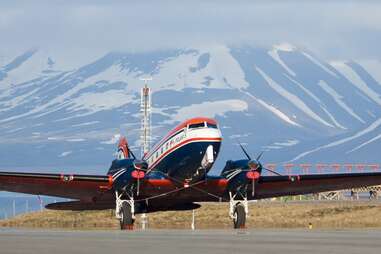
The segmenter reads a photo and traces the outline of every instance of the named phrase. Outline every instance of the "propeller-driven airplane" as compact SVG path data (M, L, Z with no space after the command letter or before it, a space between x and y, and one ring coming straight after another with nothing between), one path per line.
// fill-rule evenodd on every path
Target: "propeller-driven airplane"
M216 121L209 118L193 118L182 123L175 128L139 160L129 148L126 138L120 138L117 156L106 175L80 175L7 172L0 172L0 190L7 191L60 197L72 199L71 201L48 204L45 208L60 210L90 210L115 209L116 216L120 221L121 229L132 229L136 214L170 210L188 210L198 208L200 202L230 202L229 214L233 221L234 228L244 228L248 210L248 201L281 196L305 194L381 184L381 172L365 173L330 174L284 176L272 170L263 167L260 161L261 154L255 159L250 156L244 148L239 145L247 158L233 161L228 161L219 176L209 176L208 172L214 163L219 153L222 137ZM272 172L272 176L261 175L264 170Z

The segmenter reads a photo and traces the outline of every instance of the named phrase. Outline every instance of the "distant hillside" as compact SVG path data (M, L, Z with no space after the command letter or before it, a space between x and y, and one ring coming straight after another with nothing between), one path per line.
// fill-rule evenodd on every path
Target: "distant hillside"
M135 150L139 149L139 116L141 77L152 76L153 80L150 84L153 90L153 131L155 142L177 123L193 116L214 116L219 122L224 138L221 156L213 171L219 171L227 159L243 157L236 145L236 138L248 145L248 149L253 155L265 149L264 160L268 162L283 162L292 160L296 162L360 162L377 163L379 158L375 152L381 150L381 62L377 60L367 61L325 61L308 51L288 44L280 44L269 48L217 46L209 48L189 49L178 49L138 53L112 51L104 56L94 56L94 60L76 63L55 57L54 53L39 49L30 50L13 56L4 56L0 69L0 163L3 168L43 166L49 171L63 171L72 166L85 167L104 172L112 159L116 141L120 134L126 134Z
M347 201L345 202L288 202L284 203L274 202L260 202L251 204L249 216L247 224L247 228L306 228L310 222L314 228L333 228L337 229L350 228L381 228L381 204L378 202L355 202ZM6 220L0 220L0 227L21 227L44 228L85 229L118 229L118 221L114 217L111 210L96 212L68 212L43 210L43 212L37 212L20 215L14 218ZM232 228L232 223L228 216L228 204L204 204L201 208L195 211L195 224L198 229L209 228L217 229L224 228ZM148 224L149 228L166 228L189 229L191 225L192 217L192 211L186 211L182 212L163 212L148 214ZM139 215L135 228L141 228Z

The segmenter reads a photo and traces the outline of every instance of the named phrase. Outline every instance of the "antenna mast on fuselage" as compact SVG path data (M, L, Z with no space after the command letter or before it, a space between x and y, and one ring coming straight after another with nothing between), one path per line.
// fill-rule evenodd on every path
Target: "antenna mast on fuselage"
M148 82L152 80L151 76L150 78L141 78L140 80L144 81L144 86L141 90L141 111L142 115L141 124L141 157L142 157L148 152L150 148L151 136L151 91L147 84Z

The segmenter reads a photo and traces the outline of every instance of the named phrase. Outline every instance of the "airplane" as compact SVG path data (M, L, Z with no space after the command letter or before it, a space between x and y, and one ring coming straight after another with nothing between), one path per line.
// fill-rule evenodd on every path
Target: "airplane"
M129 148L127 138L121 137L118 146L117 158L113 161L106 175L56 174L9 172L0 172L0 191L6 191L59 197L71 199L71 201L53 203L46 205L47 209L80 211L85 210L92 210L115 209L115 216L120 222L120 229L132 229L137 214L173 210L171 211L198 209L201 202L229 202L229 215L232 219L234 228L245 228L249 210L248 201L275 197L315 193L381 184L381 172L366 173L282 175L275 171L264 167L260 161L262 154L253 159L240 143L239 145L246 158L237 160L228 160L219 177L207 175L215 162L221 147L222 137L218 124L214 119L203 117L196 117L183 122L172 130L147 153L139 160ZM272 175L262 175L263 171L270 171Z

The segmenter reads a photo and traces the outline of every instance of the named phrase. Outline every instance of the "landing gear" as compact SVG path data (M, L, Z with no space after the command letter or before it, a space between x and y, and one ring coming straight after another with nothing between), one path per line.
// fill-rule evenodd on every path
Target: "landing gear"
M131 211L132 210L130 206L127 202L123 202L121 210L120 226L121 230L127 230L125 229L131 230L133 229L133 225L135 220L133 219L133 215Z
M134 200L132 196L129 196L129 199L121 199L123 198L123 194L118 194L120 193L116 192L116 218L118 218L120 222L120 226L121 230L132 230L135 219L135 205Z
M238 203L235 207L234 212L234 216L233 220L234 228L236 229L245 228L246 214L244 206L242 203Z
M233 225L235 229L245 228L246 216L247 218L248 210L248 205L247 196L240 193L237 193L233 195L230 191L229 193L230 199L229 215L233 220ZM237 200L236 198L238 194L239 195L240 195L242 199Z

